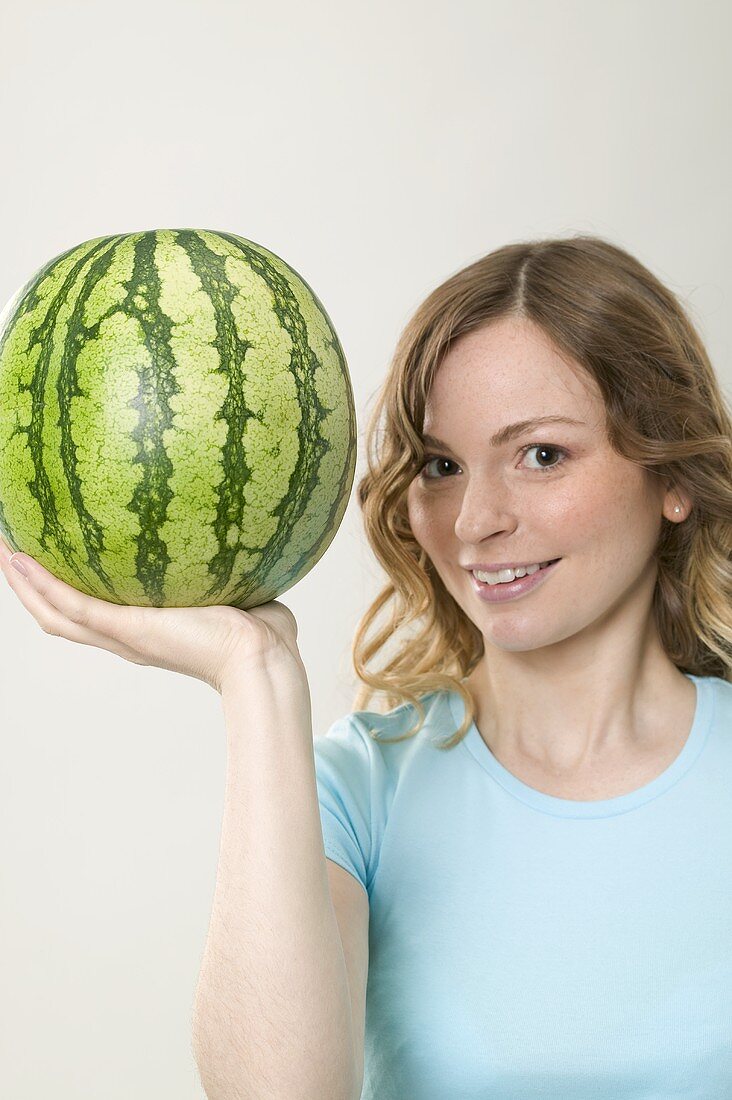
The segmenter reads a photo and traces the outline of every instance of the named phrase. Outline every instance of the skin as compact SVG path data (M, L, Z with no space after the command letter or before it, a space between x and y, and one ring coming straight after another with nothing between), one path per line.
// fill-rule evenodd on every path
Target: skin
M503 319L459 337L442 362L427 404L424 431L444 441L449 447L426 446L427 453L441 456L427 465L428 481L416 476L407 491L410 526L451 595L484 636L485 654L466 683L476 701L476 726L497 759L530 785L564 797L612 797L650 781L678 755L692 725L697 690L665 654L650 611L657 569L652 557L664 519L683 523L693 502L670 483L612 451L604 427L604 403L595 382L579 364L559 354L540 328L522 319ZM501 605L485 602L474 592L472 575L461 566L470 562L541 562L559 557L563 559L541 586ZM544 425L493 449L487 440L508 423L541 415L573 416L584 426ZM532 444L563 449L545 452Z

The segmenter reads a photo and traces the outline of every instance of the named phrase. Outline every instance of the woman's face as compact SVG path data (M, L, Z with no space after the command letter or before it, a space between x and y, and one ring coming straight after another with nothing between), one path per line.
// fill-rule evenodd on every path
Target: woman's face
M611 450L604 430L604 404L595 383L578 365L565 362L538 327L524 320L504 319L460 337L448 352L437 373L426 409L424 428L426 454L432 456L408 487L408 512L411 528L452 597L481 631L486 644L515 652L553 644L605 621L633 600L646 620L656 575L654 555L664 512L671 518L678 496L665 490L665 482ZM479 595L467 563L540 563L561 558L536 587L503 602L488 602ZM513 423L547 416L571 418L579 424L550 423L524 428L512 438L492 444L491 437ZM444 442L438 445L426 440L428 434Z

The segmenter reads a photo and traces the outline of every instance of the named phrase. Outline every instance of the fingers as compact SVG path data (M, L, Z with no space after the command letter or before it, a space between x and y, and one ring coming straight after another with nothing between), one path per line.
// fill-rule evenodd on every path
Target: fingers
M113 652L130 660L137 661L139 655L136 650L128 645L125 635L134 634L131 609L111 604L86 595L58 579L36 561L25 555L13 554L0 538L0 565L7 581L23 605L36 620L45 633ZM27 571L27 577L18 572L10 562L11 557L22 564Z

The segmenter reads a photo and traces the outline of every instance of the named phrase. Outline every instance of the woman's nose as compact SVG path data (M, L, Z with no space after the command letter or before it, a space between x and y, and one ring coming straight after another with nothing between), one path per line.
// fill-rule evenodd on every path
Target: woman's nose
M467 485L463 494L458 515L455 524L455 535L463 542L475 544L499 531L510 531L514 525L513 512L506 490L494 482L490 484L485 481Z

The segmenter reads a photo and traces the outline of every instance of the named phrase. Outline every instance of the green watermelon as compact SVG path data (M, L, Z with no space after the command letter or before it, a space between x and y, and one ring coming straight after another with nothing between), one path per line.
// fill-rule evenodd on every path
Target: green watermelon
M98 237L70 249L48 262L19 290L0 315L0 531L11 549L28 553L59 578L86 593L122 605L255 607L276 598L309 572L330 545L347 507L356 465L356 421L352 387L342 347L322 304L302 277L281 258L260 245L231 233L191 229L165 229Z

